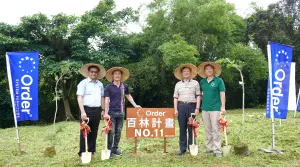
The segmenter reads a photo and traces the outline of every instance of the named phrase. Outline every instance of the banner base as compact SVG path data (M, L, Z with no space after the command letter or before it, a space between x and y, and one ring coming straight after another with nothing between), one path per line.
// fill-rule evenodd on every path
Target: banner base
M267 153L279 154L283 155L284 153L282 151L275 149L271 148L265 149L266 148L261 148L257 150Z

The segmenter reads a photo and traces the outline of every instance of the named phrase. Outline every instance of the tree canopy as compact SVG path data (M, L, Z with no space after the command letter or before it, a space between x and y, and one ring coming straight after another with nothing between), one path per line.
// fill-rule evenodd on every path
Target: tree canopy
M36 51L40 52L39 91L39 109L41 122L49 122L53 119L55 108L54 99L59 98L58 120L78 119L79 111L76 99L76 93L77 85L83 78L77 71L84 63L98 63L107 68L114 66L124 66L130 70L131 78L127 81L135 101L144 107L174 107L172 102L174 87L177 81L173 74L176 67L183 63L191 63L197 66L203 61L215 61L227 59L237 62L242 62L246 96L245 107L255 107L265 104L267 77L266 45L269 40L294 46L294 61L300 64L300 58L296 56L299 51L299 0L283 0L270 6L265 10L254 6L255 11L249 18L243 18L237 14L234 5L223 0L154 0L147 7L148 13L145 25L141 33L127 33L124 29L127 24L135 22L139 19L138 11L128 8L118 11L113 0L103 0L94 8L80 16L68 15L61 13L52 16L48 16L42 13L22 17L20 23L16 25L0 23L0 74L1 79L0 89L3 93L0 96L1 101L0 106L4 112L0 112L0 127L12 126L13 118L7 82L5 53L9 51ZM240 97L242 92L239 86L240 77L238 71L224 66L221 76L225 82L227 93L227 109L240 108L242 102ZM55 84L60 77L64 78L59 83L59 97L55 97L54 90ZM105 86L108 81L102 80ZM297 73L297 83L300 78ZM198 75L196 80L201 80Z

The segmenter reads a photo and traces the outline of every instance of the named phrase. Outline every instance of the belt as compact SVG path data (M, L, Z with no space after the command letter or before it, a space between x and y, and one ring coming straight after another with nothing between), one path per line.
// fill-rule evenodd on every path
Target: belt
M94 109L99 109L101 107L94 107L84 106L84 108L89 109L96 110Z
M186 102L178 101L178 104L196 104L196 102Z

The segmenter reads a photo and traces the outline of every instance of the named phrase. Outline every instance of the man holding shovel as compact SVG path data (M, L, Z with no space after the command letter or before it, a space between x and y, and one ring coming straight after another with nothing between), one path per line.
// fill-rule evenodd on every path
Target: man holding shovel
M101 79L106 75L106 70L101 66L97 64L87 64L81 67L80 72L86 78L79 83L77 87L77 97L78 103L81 113L81 121L86 121L89 117L88 125L91 131L87 136L88 144L88 152L92 152L92 157L95 158L96 146L96 142L98 131L98 127L100 122L101 116L101 106L104 107L104 88L102 83L97 79ZM80 149L78 154L80 158L85 151L85 141L83 137L83 133L81 130L80 135ZM105 109L103 107L102 111Z
M202 105L201 107L202 111L202 115L205 128L206 136L206 145L207 149L204 153L215 153L218 158L222 157L221 141L220 126L218 120L220 116L220 112L225 115L225 87L224 83L222 79L218 77L221 73L221 67L217 64L213 62L205 62L200 64L198 68L198 74L203 78L200 82L200 85L202 93Z
M194 114L198 116L200 104L200 88L199 83L195 80L192 79L197 76L197 67L192 64L183 64L176 68L174 74L176 78L181 81L176 84L174 94L174 102L175 116L178 116L178 119L180 131L179 143L180 149L177 155L181 156L186 152L187 146L187 128L188 130L188 134L189 138L188 141L188 145L192 145L193 137L192 126L188 124L190 118L192 113L196 113Z
M129 78L129 74L130 75L128 70L122 67L113 67L107 71L106 78L111 83L106 87L105 92L105 113L104 118L106 119L110 119L112 122L112 129L108 134L108 149L112 151L111 152L110 158L112 159L113 158L113 154L117 156L121 156L123 154L122 153L118 151L118 146L120 141L122 128L123 128L124 117L125 96L126 96L130 103L136 108L140 108L140 106L135 103L131 95L130 96L128 85L123 82Z

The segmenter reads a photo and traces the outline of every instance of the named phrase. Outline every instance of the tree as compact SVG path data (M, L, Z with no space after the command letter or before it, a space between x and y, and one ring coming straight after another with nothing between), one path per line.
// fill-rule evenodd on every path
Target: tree
M242 124L241 129L242 129L244 125L245 115L245 110L244 112L245 104L245 97L246 89L249 89L255 84L259 81L267 78L267 67L268 69L267 63L261 50L256 48L251 48L242 44L237 44L231 48L227 55L227 58L225 58L217 60L217 62L225 67L223 71L227 71L231 69L238 71L239 77L241 79L235 79L238 77L232 78L232 79L227 82L229 82L236 87L238 82L242 87ZM250 98L246 101L250 102L252 97L250 96L246 96ZM233 71L230 71L231 76L235 76ZM227 81L226 77L224 81ZM252 94L256 94L253 91ZM256 68L259 67L261 68ZM239 135L240 137L240 132Z
M239 84L242 85L242 92L243 90L242 97L242 121L241 126L238 137L240 141L240 135L242 130L244 126L245 114L245 96L244 77L242 71L242 70L245 65L243 62L239 61L230 60L229 58L223 58L225 59L220 59L216 62L222 65L229 67L227 68L232 68L237 69L240 75L241 81L239 81Z
M232 4L227 3L223 0L216 0L212 1L204 0L154 0L148 7L150 12L147 18L147 24L143 29L143 33L137 36L137 41L142 44L143 50L138 54L142 54L140 61L127 66L131 72L131 78L128 82L135 86L135 99L143 99L141 104L144 106L151 106L164 107L173 106L172 101L172 94L176 80L173 74L175 67L181 63L190 63L199 64L200 62L209 60L214 61L225 56L228 51L235 42L245 42L244 34L245 26L245 22L240 16L236 15ZM152 67L147 67L147 65L152 65Z
M161 45L158 49L163 53L163 60L165 64L173 69L175 68L179 65L185 63L189 63L194 64L197 62L197 58L195 57L199 54L197 51L196 47L192 45L189 45L183 38L178 35L174 35L174 39Z
M82 77L78 74L78 70L83 64L92 62L102 64L109 65L122 63L132 51L126 47L130 45L127 38L121 28L129 22L136 20L135 12L130 7L120 11L115 11L115 4L113 0L105 0L100 2L93 10L87 12L80 17L68 15L62 13L49 17L41 13L36 14L29 16L22 17L19 25L15 26L0 24L0 38L6 39L2 41L3 52L6 52L11 42L11 47L16 47L16 50L37 50L40 54L40 83L39 87L40 91L40 95L44 95L40 99L40 111L46 110L47 106L50 102L49 98L53 99L54 86L57 78L62 76L67 67L68 74L63 76L62 80L58 84L64 110L59 115L65 119L75 120L71 108L70 101L76 102L76 85ZM44 96L48 100L43 100Z
M236 42L244 41L244 33L245 25L241 17L235 14L233 5L223 0L215 0L211 1L205 0L156 0L148 6L150 11L151 11L147 19L147 25L144 29L146 40L150 42L149 53L155 53L157 48L165 42L171 40L174 34L179 34L186 40L188 44L195 45L203 60L215 60L224 56L229 47Z
M265 96L266 88L267 84L266 81L268 69L267 62L265 57L260 49L254 46L252 47L242 44L238 43L230 48L227 53L225 57L236 62L244 62L243 68L243 72L245 87L245 93L246 97L245 102L246 107L258 107L255 105L264 103L266 99ZM242 98L235 98L242 94L239 84L240 79L240 73L237 73L236 69L228 68L227 69L226 65L222 71L222 77L225 81L228 92L228 99L236 99L233 101L228 101L228 105L234 106L236 108L240 108L240 104L242 103Z
M13 51L25 50L28 45L28 42L24 39L20 37L12 38L14 36L18 36L18 28L17 26L9 25L4 23L0 23L0 79L1 77L0 86L0 92L1 90L0 99L0 104L1 108L0 117L0 128L9 127L7 126L12 126L14 122L13 120L12 107L11 99L8 85L8 81L6 67L6 58L5 56L6 52Z
M299 25L300 17L299 13L300 5L300 0L282 0L278 2L270 5L267 10L260 9L262 8L255 7L255 12L247 20L247 31L248 41L253 41L258 47L262 49L267 58L267 47L268 41L272 41L284 44L293 46L293 61L299 64L300 60L299 56L300 48L299 41L300 43L300 34ZM300 73L296 73L296 83L300 83ZM300 70L300 66L296 66L296 71Z

